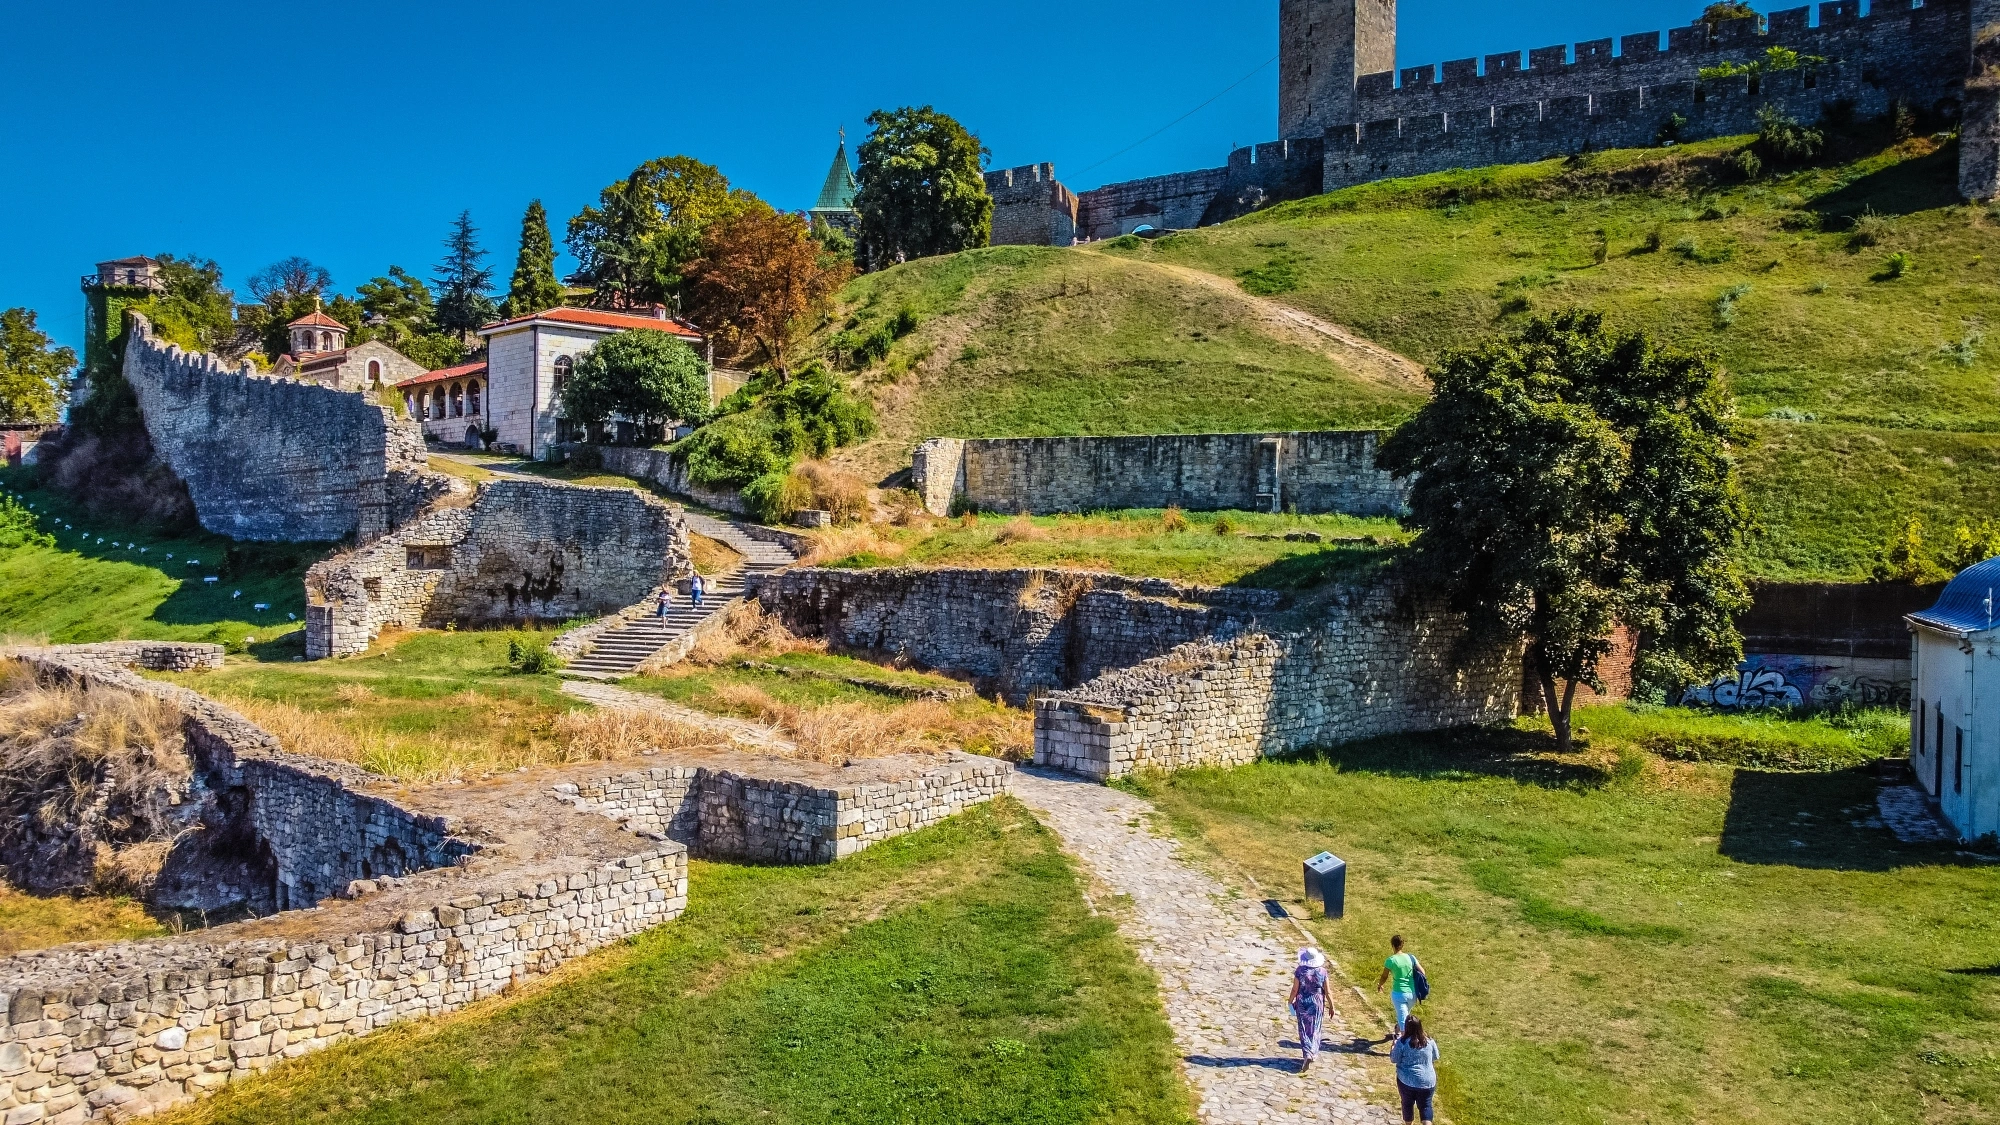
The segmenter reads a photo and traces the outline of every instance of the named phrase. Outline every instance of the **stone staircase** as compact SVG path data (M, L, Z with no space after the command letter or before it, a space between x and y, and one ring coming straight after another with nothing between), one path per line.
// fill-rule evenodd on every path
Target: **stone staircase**
M662 618L649 611L599 635L586 653L570 661L562 670L563 675L583 679L606 681L624 678L672 644L690 642L692 632L745 596L753 595L765 577L796 562L795 554L782 544L755 538L734 523L688 511L685 516L690 531L722 542L744 556L745 564L723 575L710 577L703 607L695 608L684 594L676 593L667 616Z

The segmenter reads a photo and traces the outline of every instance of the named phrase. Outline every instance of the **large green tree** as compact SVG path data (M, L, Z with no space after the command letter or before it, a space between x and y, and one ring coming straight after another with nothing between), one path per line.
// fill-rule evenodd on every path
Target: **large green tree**
M854 204L862 223L857 253L867 269L881 269L901 259L938 255L988 245L994 204L986 189L982 168L988 152L978 139L953 118L926 106L871 113L867 120L873 131L859 149L858 188Z
M561 306L565 298L565 290L554 272L555 251L543 203L538 199L531 202L524 214L517 263L512 275L509 293L500 310L503 317L514 318Z
M575 423L601 425L614 414L639 424L643 432L656 433L669 421L701 422L709 410L707 366L688 344L662 331L636 329L610 336L579 357L559 396L561 416Z
M1594 683L1617 624L1640 632L1649 676L1685 682L1733 667L1742 654L1734 619L1749 599L1731 555L1748 521L1734 475L1732 405L1712 360L1659 347L1643 334L1610 332L1597 313L1568 311L1533 321L1516 337L1448 355L1432 373L1436 395L1379 452L1380 467L1413 481L1407 524L1420 532L1404 564L1413 587L1440 591L1469 616L1475 642L1527 638L1530 670L1541 687L1560 748L1571 746L1571 706L1578 685Z
M678 297L686 266L700 255L702 234L710 223L743 211L755 198L748 193L731 189L727 179L717 168L682 154L646 161L624 179L604 188L595 206L587 206L567 224L566 244L581 265L569 282L593 289L592 303L599 308L634 308L656 303L672 305Z
M445 241L448 255L439 263L434 279L436 294L435 324L438 330L464 340L475 330L498 317L498 309L490 295L493 271L481 265L488 253L479 245L478 232L467 209L454 222L452 231Z
M55 346L52 339L38 329L36 312L25 308L11 308L0 312L0 423L52 424L60 419L62 406L67 400L77 355L71 348Z
M189 350L215 352L224 349L235 338L234 294L222 284L222 270L213 260L162 254L156 258L161 289L137 304L163 336Z

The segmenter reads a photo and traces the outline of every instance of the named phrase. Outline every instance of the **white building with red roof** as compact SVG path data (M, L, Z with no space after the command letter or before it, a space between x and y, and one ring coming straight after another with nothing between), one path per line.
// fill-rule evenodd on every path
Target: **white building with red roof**
M700 351L706 342L697 330L657 309L651 314L560 307L491 324L478 330L487 347L484 406L486 427L498 432L496 444L539 459L547 457L552 445L571 436L558 416L557 398L578 357L602 340L627 330L667 332Z

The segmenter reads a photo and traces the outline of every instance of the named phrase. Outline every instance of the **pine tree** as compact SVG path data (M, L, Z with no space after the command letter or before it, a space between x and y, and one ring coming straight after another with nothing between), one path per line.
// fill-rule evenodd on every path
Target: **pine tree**
M564 302L565 290L555 276L553 242L544 207L539 199L529 205L523 219L519 253L511 281L509 294L501 308L503 318L520 317L559 306Z
M488 292L492 282L492 270L480 267L487 254L479 245L476 228L467 209L455 220L453 232L446 240L447 256L439 265L435 283L438 293L435 320L440 331L456 334L462 339L481 326L497 318L498 311Z

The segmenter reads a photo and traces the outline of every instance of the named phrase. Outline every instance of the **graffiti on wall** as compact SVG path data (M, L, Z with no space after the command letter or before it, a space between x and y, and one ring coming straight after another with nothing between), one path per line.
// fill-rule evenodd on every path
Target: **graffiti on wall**
M1907 709L1909 705L1908 661L1866 660L1832 657L1754 654L1741 663L1736 671L1686 689L1679 704L1728 710L1793 709L1809 706L1814 709L1855 706Z

